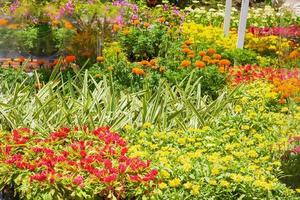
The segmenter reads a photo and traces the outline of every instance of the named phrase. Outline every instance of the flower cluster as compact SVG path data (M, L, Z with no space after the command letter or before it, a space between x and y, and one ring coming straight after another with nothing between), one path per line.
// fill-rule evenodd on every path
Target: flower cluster
M245 86L239 95L240 97L237 103L227 115L218 119L218 123L200 128L191 128L185 131L178 130L170 131L158 131L152 126L144 126L141 131L126 127L124 135L129 138L128 141L132 141L132 145L129 149L128 153L133 156L138 156L146 158L151 158L154 164L159 167L159 177L162 179L158 186L160 198L168 199L175 196L179 199L188 196L192 199L197 199L207 196L217 195L225 199L231 198L232 191L238 196L243 196L251 198L263 198L266 194L271 194L277 197L281 195L286 197L293 194L293 191L289 189L279 180L277 176L281 171L281 156L286 147L287 138L296 134L299 129L300 106L294 114L292 109L283 110L278 112L268 111L270 103L274 100L273 89L274 88L272 84L256 81ZM294 118L295 114L299 118Z
M243 66L228 68L229 78L232 84L248 83L257 80L263 80L268 81L275 86L274 91L280 95L280 103L285 103L286 99L290 97L294 99L297 102L299 102L300 88L300 73L299 69L278 69L270 67L263 67L248 65Z
M257 36L267 36L272 35L284 37L299 37L300 35L300 27L295 25L291 25L293 26L285 27L250 27L247 31Z
M72 130L69 128L62 128L52 133L46 138L40 138L40 134L25 128L13 130L11 134L7 133L2 134L0 150L1 172L6 169L10 169L6 174L6 178L1 178L1 185L12 178L10 172L16 173L22 175L24 180L43 189L51 188L53 184L61 184L61 191L65 190L69 187L76 188L86 191L91 187L98 188L94 195L99 196L112 194L118 197L125 197L127 192L135 189L149 186L149 183L155 181L158 171L155 169L150 169L150 160L145 162L137 157L127 157L128 147L126 141L118 134L109 130L109 128L103 127L90 131L86 127L82 129L75 128ZM16 182L16 184L25 184L24 182L20 183Z

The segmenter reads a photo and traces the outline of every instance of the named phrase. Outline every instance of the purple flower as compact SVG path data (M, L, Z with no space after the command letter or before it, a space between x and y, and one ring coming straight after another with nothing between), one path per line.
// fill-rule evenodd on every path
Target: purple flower
M13 14L15 11L20 5L20 4L19 0L16 1L10 5L10 12Z

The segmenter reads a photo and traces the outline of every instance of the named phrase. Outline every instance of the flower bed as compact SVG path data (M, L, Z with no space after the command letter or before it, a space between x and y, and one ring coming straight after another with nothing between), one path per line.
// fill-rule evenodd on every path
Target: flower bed
M39 134L26 128L22 128L14 130L10 133L6 132L1 132L0 173L1 177L0 186L9 186L10 182L15 184L15 191L22 199L45 198L66 198L70 196L74 198L87 198L106 197L123 198L134 197L139 194L144 193L151 193L153 181L156 181L157 169L151 169L149 160L145 162L137 157L127 157L128 147L126 141L116 133L112 132L107 128L103 127L90 131L87 129L80 130L76 128L72 130L68 128L62 128L57 131L50 133L48 137L44 138Z

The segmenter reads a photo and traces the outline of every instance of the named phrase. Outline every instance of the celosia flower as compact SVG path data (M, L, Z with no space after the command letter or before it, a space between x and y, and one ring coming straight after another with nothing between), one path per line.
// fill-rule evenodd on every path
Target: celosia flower
M84 177L80 175L81 176L76 176L78 177L74 178L72 182L74 182L72 183L81 187L83 186L84 182Z

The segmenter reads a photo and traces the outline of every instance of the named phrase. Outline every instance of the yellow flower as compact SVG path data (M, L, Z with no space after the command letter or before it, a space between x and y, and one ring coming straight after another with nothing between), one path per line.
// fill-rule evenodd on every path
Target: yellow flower
M300 188L298 188L297 187L296 192L300 193Z
M255 150L251 150L247 152L247 155L252 158L256 158L258 155L256 151Z
M237 105L234 110L237 114L238 113L242 112L242 107L239 105Z
M250 130L250 126L248 125L242 125L241 128L243 130Z
M166 183L163 182L159 184L159 188L162 189L164 189L168 187Z
M214 167L211 171L212 176L213 175L217 175L221 173L220 172L219 168Z
M211 185L217 185L217 181L213 179L211 179L211 181L210 179L208 183Z
M229 182L225 180L221 180L220 183L221 186L223 187L227 187L231 184Z
M166 170L162 170L161 173L162 177L168 179L170 176L169 172Z
M133 130L133 129L132 125L129 124L125 125L125 128L124 126L125 130L130 131L128 130Z
M178 178L174 178L176 179L171 180L168 182L170 187L177 187L181 184L181 180Z
M150 128L151 128L152 124L149 122L145 122L142 127L145 129Z
M190 182L188 182L184 184L184 188L187 189L188 189L192 188L193 184Z
M198 185L193 185L192 187L191 194L194 195L198 195L199 194L200 186Z
M187 172L191 170L192 169L192 165L189 163L185 163L185 165L184 163L182 167L185 172Z

